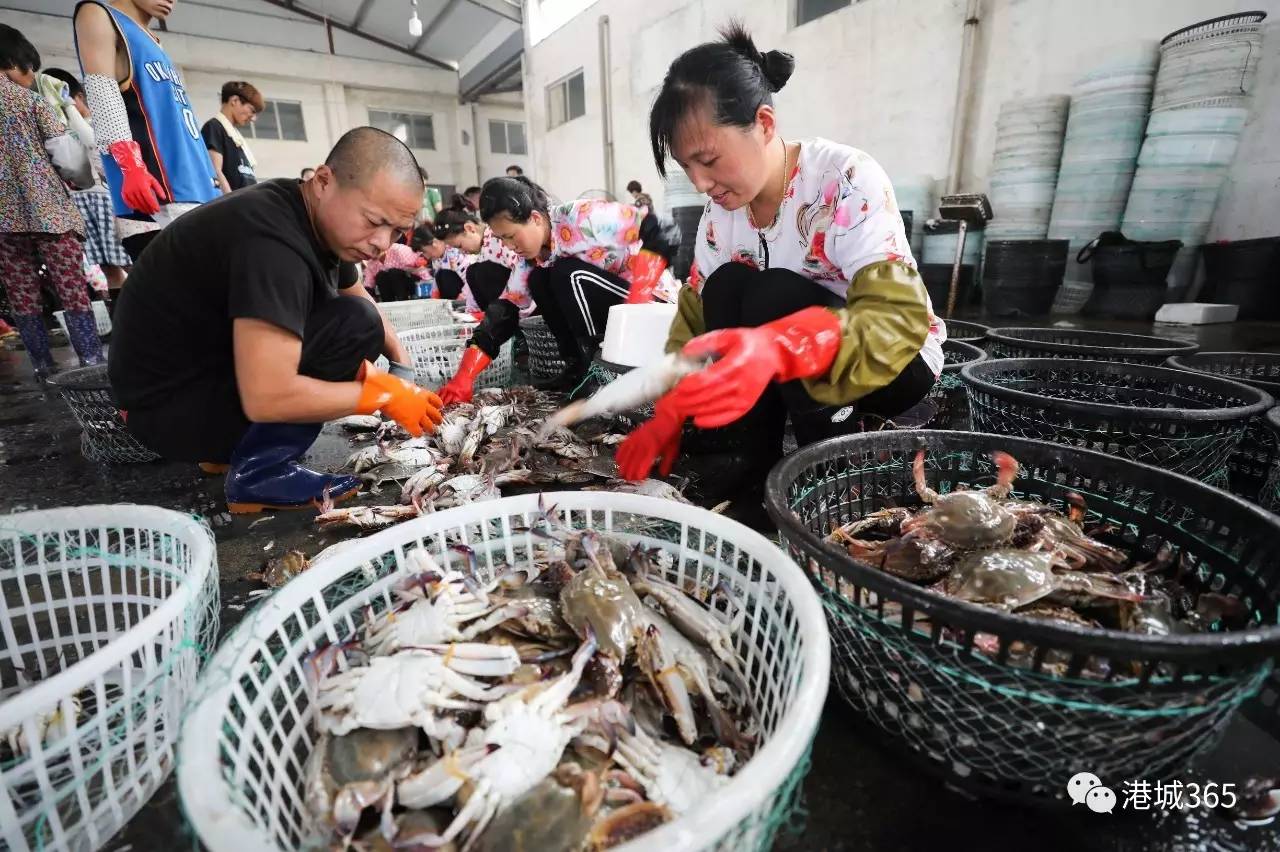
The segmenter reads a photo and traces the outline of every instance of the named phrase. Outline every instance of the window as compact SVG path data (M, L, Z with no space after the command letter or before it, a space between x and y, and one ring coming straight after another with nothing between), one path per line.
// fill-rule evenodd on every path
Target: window
M796 0L796 27L848 6L851 4L851 0Z
M525 138L525 128L523 123L498 120L489 120L489 133L492 153L523 155L527 154L527 148Z
M549 86L547 90L548 104L548 127L554 128L585 114L585 92L583 71L580 69L567 77Z
M370 109L368 112L370 125L393 135L411 148L435 150L433 117L428 114L384 111Z
M263 111L241 132L249 138L294 141L307 141L301 102L266 100Z

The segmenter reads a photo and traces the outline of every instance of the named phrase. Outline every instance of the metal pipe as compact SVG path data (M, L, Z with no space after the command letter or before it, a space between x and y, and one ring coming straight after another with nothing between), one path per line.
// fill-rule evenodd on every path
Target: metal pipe
M482 183L482 179L480 159L480 139L477 109L477 102L473 99L470 103L471 127L471 134L473 151L475 182L477 185Z
M609 16L601 15L598 22L600 65L600 82L601 90L605 189L611 197L615 189L615 156L612 123L610 30Z
M981 0L968 0L965 15L961 57L953 114L954 114L949 152L945 195L954 194L960 191L961 174L964 166L965 140L971 117L973 69L976 55L975 46L981 11Z
M966 239L967 227L967 222L963 218L958 222L957 243L948 294L948 299L946 308L945 319L951 319L956 306L963 254Z

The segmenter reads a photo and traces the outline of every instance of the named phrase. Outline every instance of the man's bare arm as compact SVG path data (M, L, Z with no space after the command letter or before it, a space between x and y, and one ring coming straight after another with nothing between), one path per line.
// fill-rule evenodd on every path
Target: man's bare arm
M236 317L233 323L234 362L242 409L252 422L317 423L349 415L357 409L362 387L359 382L329 382L300 375L298 371L302 348L302 341L291 332L263 320Z
M222 170L223 162L223 155L219 152L212 149L207 149L219 186L223 194L229 194L232 190Z
M85 4L77 9L74 21L79 56L85 74L96 74L109 77L122 82L130 76L127 66L117 50L117 32L108 12L102 7L95 4Z

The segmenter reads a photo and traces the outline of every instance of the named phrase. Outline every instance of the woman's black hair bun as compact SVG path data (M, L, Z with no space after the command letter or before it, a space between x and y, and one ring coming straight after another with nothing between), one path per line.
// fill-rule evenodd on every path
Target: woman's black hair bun
M771 91L776 92L782 89L794 71L795 62L791 54L776 50L772 50L762 54L756 46L752 37L741 21L731 21L721 32L724 41L738 53L759 67Z
M795 63L793 56L786 52L771 50L763 55L762 68L765 77L773 92L780 91L788 81L794 71Z

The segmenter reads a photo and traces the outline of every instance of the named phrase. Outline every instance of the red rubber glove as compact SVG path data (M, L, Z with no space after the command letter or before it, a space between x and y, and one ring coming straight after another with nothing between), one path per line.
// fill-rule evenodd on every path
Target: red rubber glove
M631 282L625 304L641 304L650 302L663 272L667 267L667 261L654 252L642 248L629 262Z
M440 389L440 397L445 406L472 401L476 377L491 363L492 359L475 345L468 347L465 351L458 369L453 378Z
M659 473L663 476L669 475L678 456L682 428L686 417L669 393L657 401L654 416L631 432L618 448L616 459L620 475L628 481L639 481L647 479L655 461L659 462Z
M361 394L355 414L371 414L378 411L393 419L414 437L433 431L442 420L441 410L443 406L437 395L410 382L379 370L366 360L357 376L357 380L363 383Z
M699 428L719 428L736 421L751 409L772 381L783 382L818 376L828 370L840 348L841 332L839 318L829 310L813 306L757 328L740 328L715 331L694 338L682 349L685 355L695 358L720 357L708 367L683 379L671 392L680 409L693 418Z
M166 199L163 185L146 169L138 142L131 140L122 140L110 144L109 151L121 171L123 177L122 198L127 205L137 212L149 215L159 213L161 201Z

